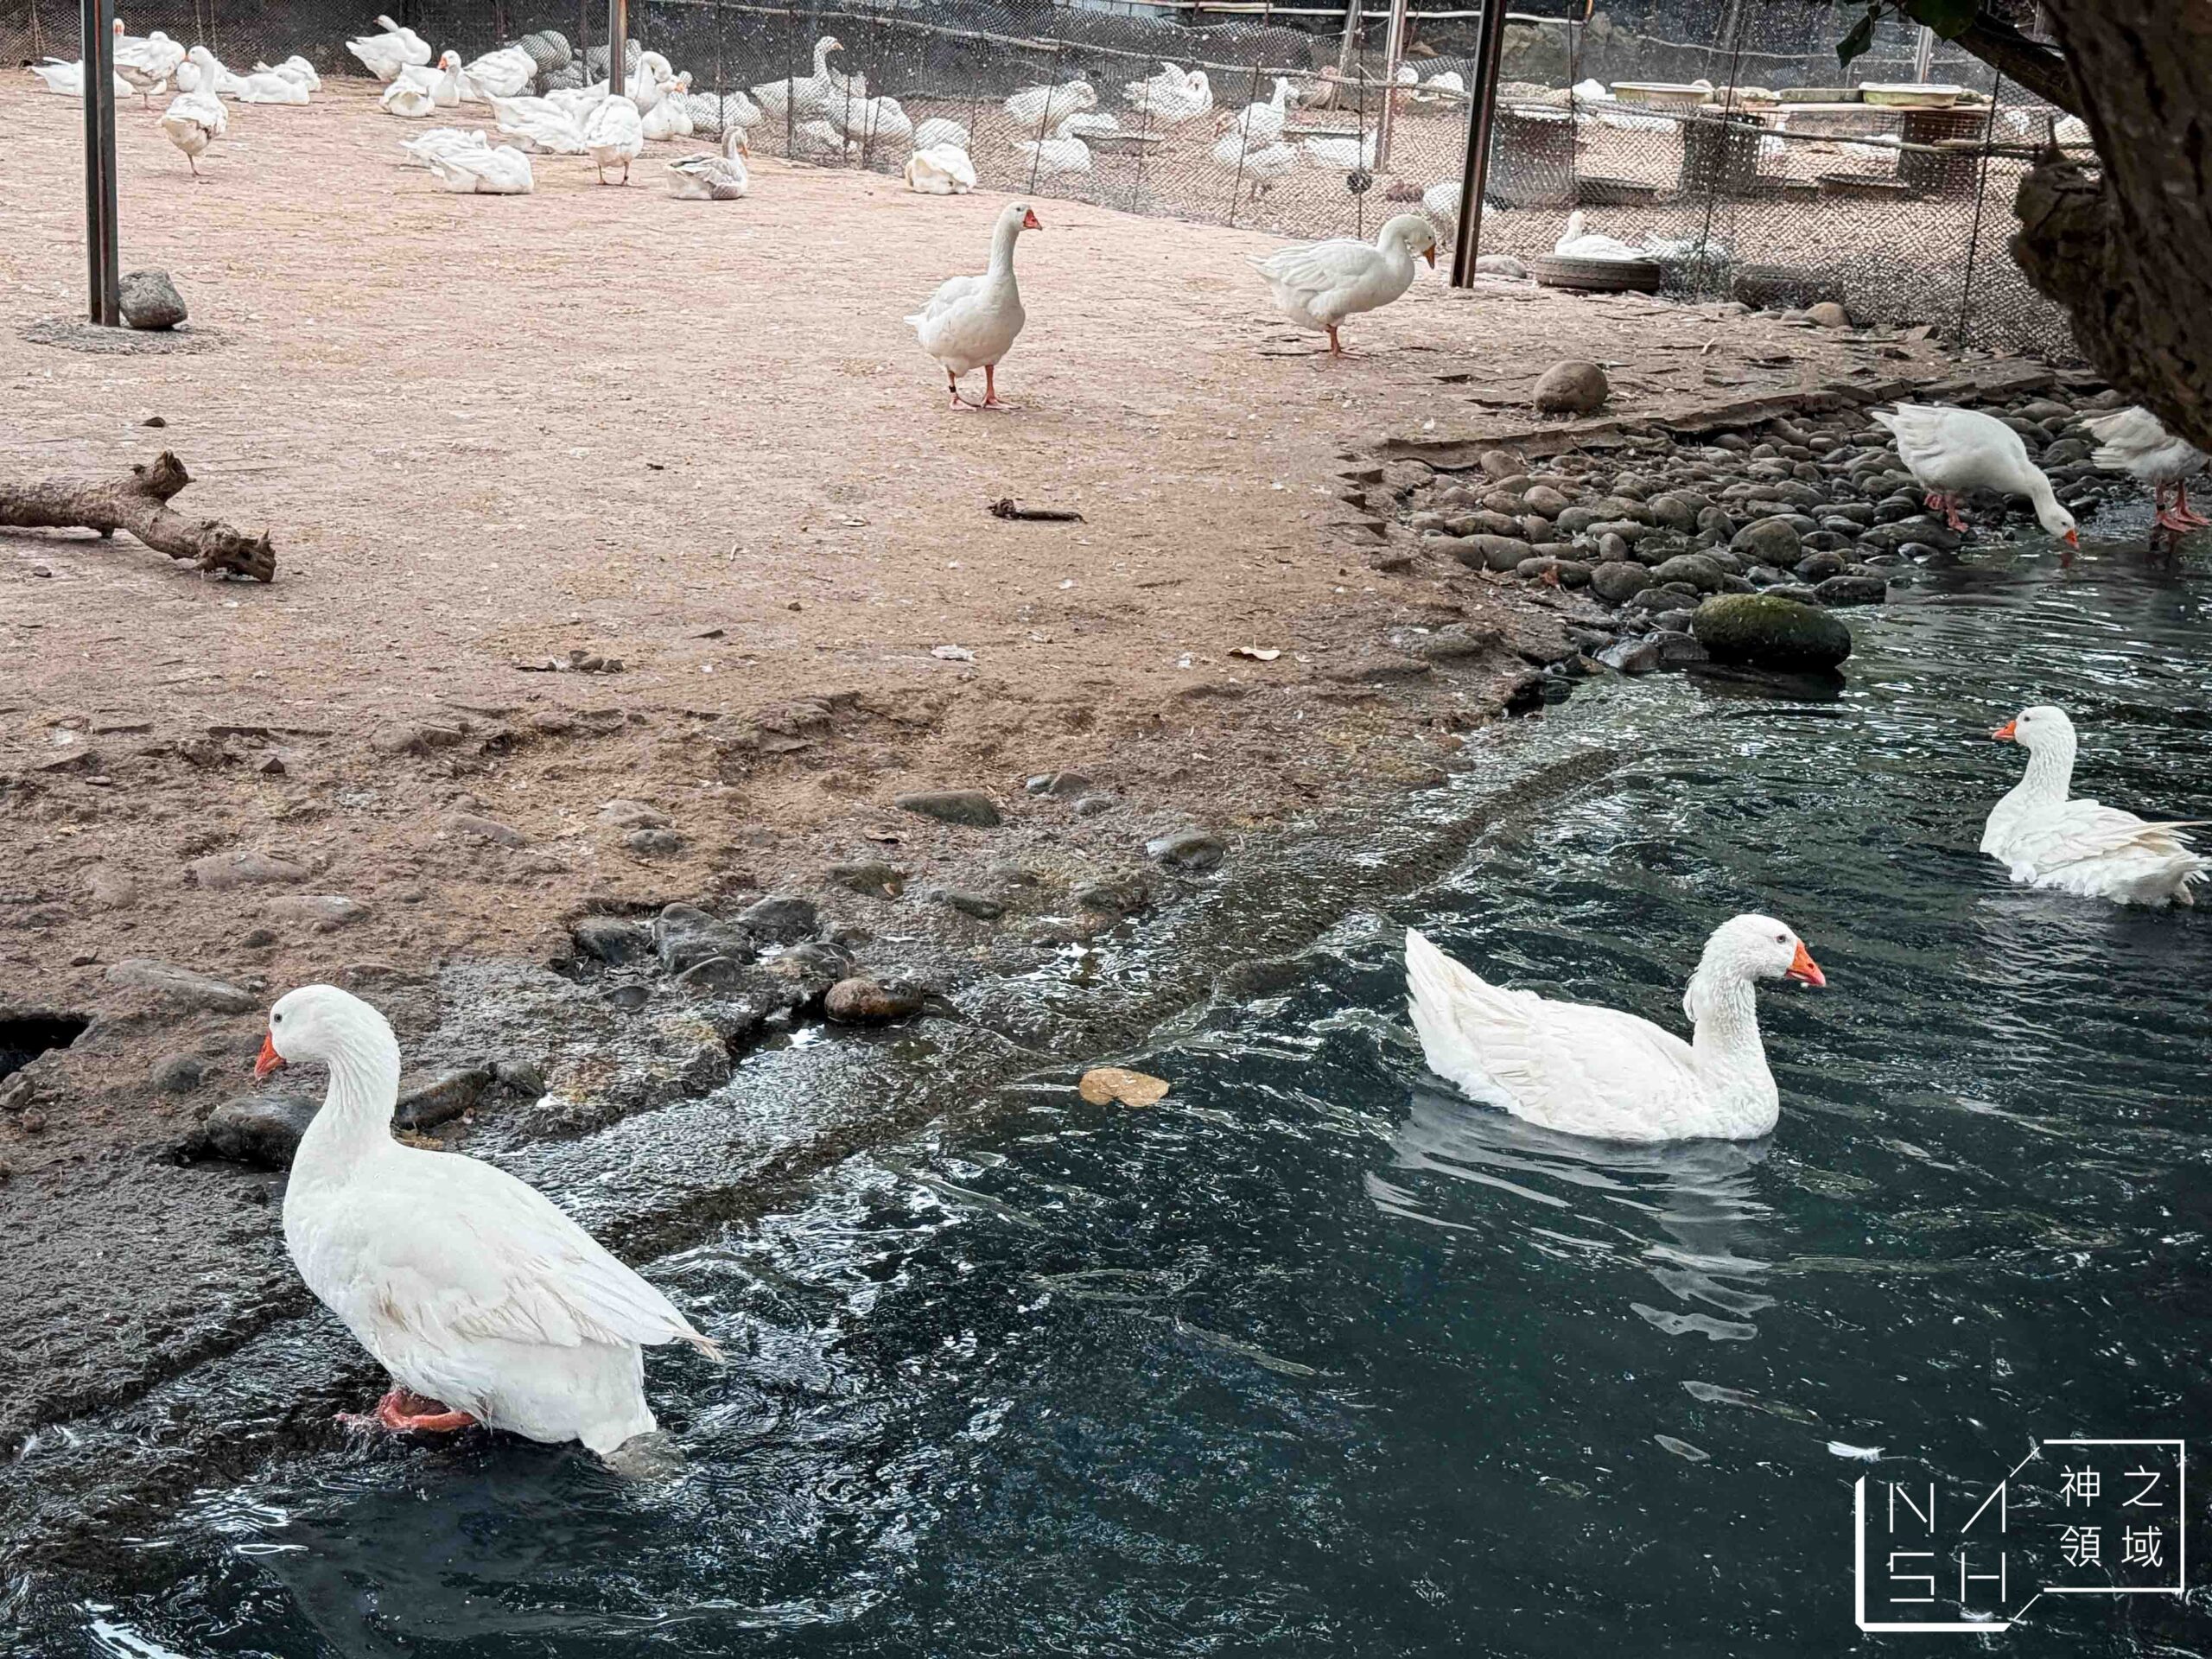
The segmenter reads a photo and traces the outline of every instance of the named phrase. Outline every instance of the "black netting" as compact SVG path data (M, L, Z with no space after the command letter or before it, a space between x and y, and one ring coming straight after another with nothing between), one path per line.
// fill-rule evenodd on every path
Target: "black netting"
M1389 214L1421 206L1448 230L1457 207L1478 11L1416 9L1408 16L1394 93L1386 12L1349 7L1118 3L1118 0L848 0L801 6L721 0L639 0L628 10L628 35L690 77L688 109L702 137L744 116L754 151L897 173L931 121L959 126L982 187L1246 225L1288 235L1369 234ZM2018 176L2059 119L1963 54L1893 22L1846 73L1833 48L1863 10L1861 0L1619 0L1584 11L1582 0L1551 0L1566 16L1511 15L1482 235L1484 251L1529 256L1549 251L1578 207L1591 231L1652 248L1677 293L1728 295L1745 266L1781 266L1838 292L1861 319L1919 325L1977 345L2062 356L2072 350L2063 314L2031 291L2004 251ZM209 45L235 69L299 53L331 77L359 74L343 41L374 28L371 12L321 0L131 0L129 28ZM607 7L531 0L418 0L391 13L431 42L469 56L534 35L546 90L604 75ZM75 57L77 9L61 0L0 0L0 51ZM1901 110L1821 96L1821 90L1922 81L1956 83L1973 97L1949 109ZM1637 102L1637 83L1712 87L1695 109ZM1294 83L1287 114L1230 121L1249 105L1271 105L1278 75ZM833 96L814 100L816 44L828 36L842 44L828 60ZM1205 77L1204 99L1161 85L1170 72Z

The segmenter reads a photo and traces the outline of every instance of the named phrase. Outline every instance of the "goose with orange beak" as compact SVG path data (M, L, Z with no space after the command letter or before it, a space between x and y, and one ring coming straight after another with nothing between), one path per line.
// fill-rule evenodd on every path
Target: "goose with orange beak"
M1800 938L1784 924L1763 915L1744 913L1725 923L1711 935L1682 1002L1694 1034L1688 1044L1650 1021L1617 1010L1558 1001L1492 984L1409 929L1406 952L1412 1019L1430 1069L1472 1096L1548 1129L1599 1139L1645 1142L1699 1138L1751 1139L1770 1134L1778 1118L1778 1090L1766 1061L1758 1027L1755 988L1760 980L1790 979L1817 988L1827 982Z
M1332 358L1347 355L1338 334L1340 326L1351 316L1379 308L1405 295L1414 281L1416 256L1435 264L1438 234L1424 214L1399 214L1384 222L1372 244L1352 238L1339 238L1290 249L1251 262L1268 283L1277 307L1294 324L1327 335Z

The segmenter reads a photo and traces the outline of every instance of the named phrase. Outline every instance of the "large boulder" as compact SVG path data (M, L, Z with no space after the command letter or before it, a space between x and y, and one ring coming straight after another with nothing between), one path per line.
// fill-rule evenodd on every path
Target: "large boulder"
M1651 572L1656 582L1661 585L1681 583L1699 593L1711 593L1721 586L1723 570L1713 559L1700 554L1688 553L1675 556L1656 567Z
M1853 646L1849 632L1840 621L1819 608L1767 594L1724 594L1706 601L1694 613L1691 631L1717 661L1789 672L1834 671L1849 657Z
M1655 580L1651 572L1641 564L1618 561L1599 564L1590 574L1590 585L1598 596L1609 602L1618 604L1652 585Z
M120 315L126 326L134 329L156 331L173 328L187 321L188 309L167 271L157 268L124 273L119 279L118 295Z
M1611 393L1607 378L1598 364L1570 359L1555 365L1540 378L1534 389L1534 402L1539 412L1576 415L1591 413L1603 405Z

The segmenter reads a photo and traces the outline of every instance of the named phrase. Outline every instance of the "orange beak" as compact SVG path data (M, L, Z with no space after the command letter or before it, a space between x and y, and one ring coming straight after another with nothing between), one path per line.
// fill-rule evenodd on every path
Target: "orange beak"
M273 1048L273 1036L264 1033L264 1039L253 1069L253 1075L257 1079L264 1078L270 1073L286 1065L286 1060Z
M1436 264L1436 251L1433 243L1425 251L1425 257L1433 269Z
M2016 721L2011 721L1991 733L1992 740L2004 741L2016 741Z
M1792 963L1785 974L1785 977L1801 981L1814 988L1823 988L1826 983L1825 976L1801 942L1797 944Z
M1023 226L1023 229L1036 230L1043 228L1032 209L1026 213Z
M2070 548L2078 549L2081 543L2077 530L2069 530L2065 534L2063 539Z

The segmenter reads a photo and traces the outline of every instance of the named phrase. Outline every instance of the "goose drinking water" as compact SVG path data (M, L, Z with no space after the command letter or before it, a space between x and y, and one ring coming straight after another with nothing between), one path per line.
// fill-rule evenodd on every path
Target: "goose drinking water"
M2044 531L2073 548L2080 545L2075 519L2057 500L2048 477L2030 461L2022 436L1993 416L1977 410L1899 403L1893 410L1874 410L1870 417L1893 435L1901 462L1926 492L1926 506L1942 514L1955 532L1968 528L1958 507L1965 493L1978 488L2027 497Z

